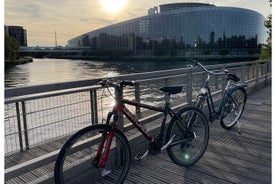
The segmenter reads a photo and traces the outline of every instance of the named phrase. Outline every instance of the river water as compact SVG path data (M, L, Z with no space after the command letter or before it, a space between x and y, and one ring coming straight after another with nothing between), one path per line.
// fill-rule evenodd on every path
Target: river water
M192 63L177 61L146 61L140 62L136 61L126 62L115 62L91 61L81 60L59 59L35 59L30 63L5 68L5 87L12 87L29 86L65 82L88 79L112 77L125 74L146 72L172 69L183 68ZM27 111L26 120L29 128L28 131L29 138L28 139L30 145L34 145L43 143L60 136L63 136L74 131L86 126L91 125L90 98L89 93L81 93L58 97L53 97L53 99L42 99L25 102ZM11 152L19 149L19 143L17 119L15 104L7 104L5 107L5 147L6 152ZM163 94L157 93L154 89L153 85L162 85L160 84L151 84L151 86L144 86L141 92L141 100L154 105L158 104L163 97ZM100 98L98 106L100 109L98 113L100 123L112 106L113 98L105 96L106 91L101 95L106 98ZM219 63L217 62L204 63L205 65ZM130 110L135 110L132 106ZM184 93L180 95L186 95Z
M111 77L126 74L161 70L179 68L185 67L186 63L182 62L123 62L113 62L91 61L80 60L58 59L38 59L34 58L32 63L13 66L5 69L5 87L14 87L40 85L44 84L65 82L89 79ZM56 97L30 101L26 102L27 113L26 118L29 130L28 131L28 140L30 145L33 145L53 139L86 126L91 125L91 119L89 93L81 93L79 94L65 95L61 97ZM15 104L7 104L5 107L5 142L6 152L11 152L19 149L17 122ZM98 114L100 123L112 105L113 98L99 98L99 106L101 109Z
M126 74L172 69L187 67L187 63L179 61L169 62L156 62L151 61L143 62L134 61L126 62L113 62L91 61L80 60L58 59L34 59L32 63L24 64L10 67L5 69L5 87L14 87L38 85L74 81L88 79L111 77ZM43 99L26 102L27 116L27 123L29 128L28 132L30 146L53 139L91 124L91 118L89 93L85 94L73 95L69 97L54 97L52 101ZM14 151L19 149L17 123L16 113L14 104L5 105L5 142L6 152ZM113 99L106 98L99 103L102 113L98 113L100 122L105 117L106 113L110 109ZM155 103L155 98L159 100L164 97L151 91L149 95L145 95L146 102ZM153 88L147 85L143 91L145 93ZM219 63L210 62L204 65ZM72 103L76 100L82 103Z
M6 68L5 75L5 87L12 87L27 86L54 83L73 81L85 79L90 79L106 77L111 77L120 75L124 74L144 72L163 70L170 69L181 68L186 67L187 63L179 61L170 62L143 61L118 62L108 61L109 62L97 61L74 60L66 59L40 59L34 58L32 63L22 64L24 65L18 65Z

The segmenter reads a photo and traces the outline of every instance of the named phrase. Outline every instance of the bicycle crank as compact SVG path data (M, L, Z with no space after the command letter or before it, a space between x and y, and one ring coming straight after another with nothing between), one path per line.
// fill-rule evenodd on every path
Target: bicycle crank
M112 171L111 170L107 170L105 169L101 171L101 177L104 177L110 174L111 174Z

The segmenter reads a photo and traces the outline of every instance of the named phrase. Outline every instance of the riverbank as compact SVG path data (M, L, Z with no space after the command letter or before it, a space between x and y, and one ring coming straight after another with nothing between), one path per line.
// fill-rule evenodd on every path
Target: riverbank
M62 59L82 60L86 60L107 61L123 61L121 62L127 61L125 62L134 61L162 61L187 61L191 59L193 59L201 61L231 61L235 60L242 61L247 61L258 60L259 58L260 57L255 55L241 56L242 55L236 56L231 55L227 56L198 56L190 57L170 56L89 56L74 55L70 56L52 57L51 56L47 58Z
M33 62L33 58L29 57L22 57L24 58L20 58L15 60L6 60L5 58L5 67L13 66L15 65L24 64L28 63Z

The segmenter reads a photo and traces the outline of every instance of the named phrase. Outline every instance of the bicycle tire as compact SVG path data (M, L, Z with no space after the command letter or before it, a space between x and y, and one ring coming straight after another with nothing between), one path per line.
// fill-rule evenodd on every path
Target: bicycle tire
M172 144L167 148L167 152L171 160L176 164L181 166L188 167L194 165L204 154L207 148L209 139L209 126L208 121L204 113L197 108L193 107L186 107L179 110L177 114L182 118L181 122L179 122L177 117L174 116L169 124L167 134L166 140L169 141L174 134L174 138ZM187 141L183 142L186 138Z
M231 129L238 121L242 115L245 107L247 96L247 94L244 88L240 87L236 87L227 95L222 106L224 110L223 111L221 116L220 121L221 126L225 129ZM233 98L238 104L238 106L233 103Z
M64 145L61 149L56 160L54 172L55 181L57 184L74 183L123 183L128 173L129 168L130 164L131 154L129 143L126 137L120 130L116 129L113 131L114 135L112 143L104 169L97 166L99 165L94 163L94 158L97 153L99 146L100 141L102 138L103 132L107 132L106 141L108 139L110 131L112 130L111 126L102 124L100 125L93 125L82 129L74 134ZM108 174L109 170L112 172ZM104 177L101 175L106 174ZM103 152L106 150L103 148Z

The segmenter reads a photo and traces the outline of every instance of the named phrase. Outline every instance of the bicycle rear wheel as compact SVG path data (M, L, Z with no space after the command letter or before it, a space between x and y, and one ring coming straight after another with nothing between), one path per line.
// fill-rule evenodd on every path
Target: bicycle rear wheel
M168 147L167 151L169 156L174 163L178 165L187 167L191 166L197 162L203 155L206 151L209 139L209 127L208 122L204 114L198 108L192 107L187 107L182 109L178 112L179 118L173 117L169 125L167 133L167 141L169 141L173 135L174 136L172 144Z
M84 128L76 133L65 143L60 152L57 158L55 165L55 182L59 184L70 183L123 183L127 175L129 168L131 155L130 154L130 147L127 139L122 132L117 129L115 130L108 156L104 166L99 166L100 161L104 153L109 150L106 149L107 141L110 137L111 130L111 126L105 125L95 125ZM102 151L101 158L96 158L96 156L100 147L102 147ZM105 140L104 142L101 140Z
M220 123L223 128L227 129L231 129L238 121L242 115L245 105L247 97L247 95L244 89L245 88L237 88L231 92L226 98L224 105L223 104L224 109L221 116Z

